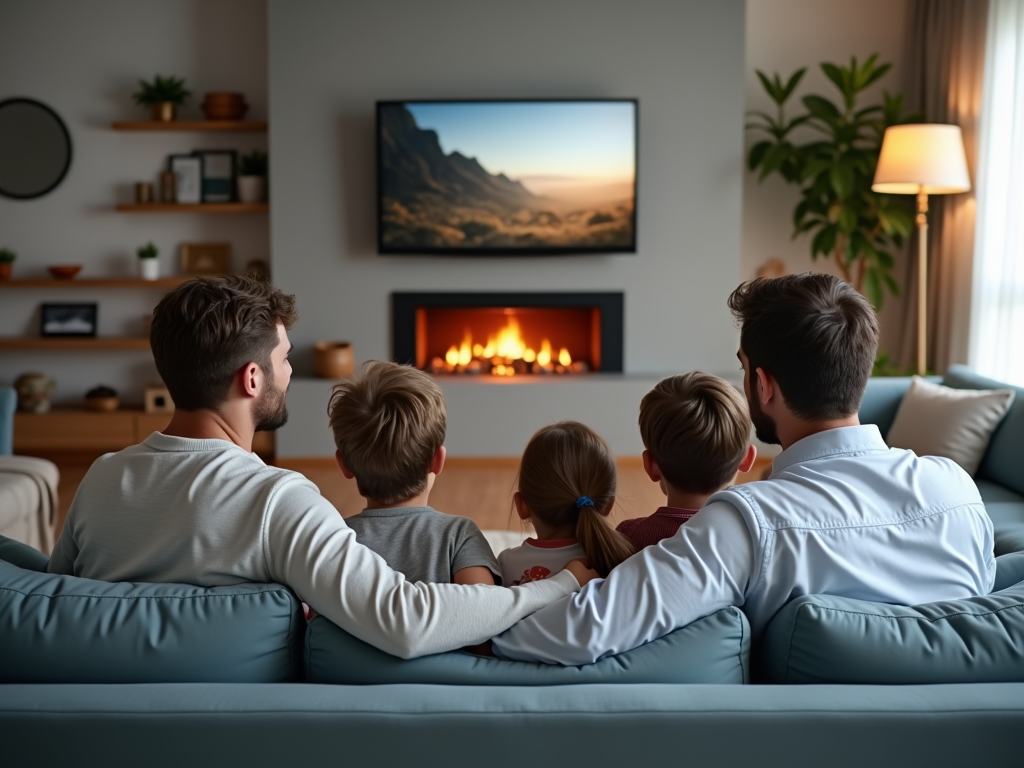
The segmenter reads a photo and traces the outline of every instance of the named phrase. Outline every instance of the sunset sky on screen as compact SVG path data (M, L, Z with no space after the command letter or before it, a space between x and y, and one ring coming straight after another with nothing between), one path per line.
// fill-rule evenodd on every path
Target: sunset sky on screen
M502 173L515 180L562 177L564 181L603 183L633 180L635 173L635 104L631 102L551 102L405 103L420 128L437 130L442 149L447 155L455 150L468 157L474 157L490 174Z

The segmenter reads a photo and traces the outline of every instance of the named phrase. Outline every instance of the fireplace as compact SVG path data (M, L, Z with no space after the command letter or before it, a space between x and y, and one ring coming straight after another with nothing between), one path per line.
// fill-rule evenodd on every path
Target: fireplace
M543 292L519 293L393 293L392 324L394 359L437 374L498 377L563 375L576 375L594 372L623 372L623 293Z

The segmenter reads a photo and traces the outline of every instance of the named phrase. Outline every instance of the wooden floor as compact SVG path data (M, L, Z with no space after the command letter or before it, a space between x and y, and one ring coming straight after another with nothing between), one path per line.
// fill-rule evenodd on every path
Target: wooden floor
M432 506L441 511L470 518L482 529L499 530L529 530L512 514L511 500L518 463L518 458L489 458L485 459L452 457L447 460L443 472L438 476L430 500ZM622 457L619 461L618 496L610 518L615 524L624 519L648 515L665 502L658 486L649 480L638 457ZM301 472L319 487L323 495L346 517L356 514L363 509L364 501L357 493L355 481L348 481L343 477L332 459L278 461L279 466ZM91 462L91 456L46 456L56 462L60 471L58 535L73 497ZM766 459L759 459L750 473L737 475L737 483L756 479L771 461Z

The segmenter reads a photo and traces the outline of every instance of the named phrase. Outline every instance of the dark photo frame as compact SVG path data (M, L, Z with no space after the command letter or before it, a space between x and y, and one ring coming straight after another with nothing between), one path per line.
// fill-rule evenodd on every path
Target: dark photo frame
M77 303L71 304L59 303L42 303L40 310L40 336L45 337L78 337L91 338L97 336L98 314L98 303Z
M236 197L237 155L236 150L197 150L193 153L202 160L201 177L201 199L203 203L225 203L234 201Z

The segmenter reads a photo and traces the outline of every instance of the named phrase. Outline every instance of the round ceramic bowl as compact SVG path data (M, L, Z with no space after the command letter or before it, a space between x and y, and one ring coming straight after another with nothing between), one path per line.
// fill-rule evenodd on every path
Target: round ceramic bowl
M104 412L115 411L119 406L119 398L115 396L113 397L86 397L84 401L86 408L90 410Z
M82 269L82 265L53 265L48 267L49 272L55 279L62 280L69 280L74 278Z

